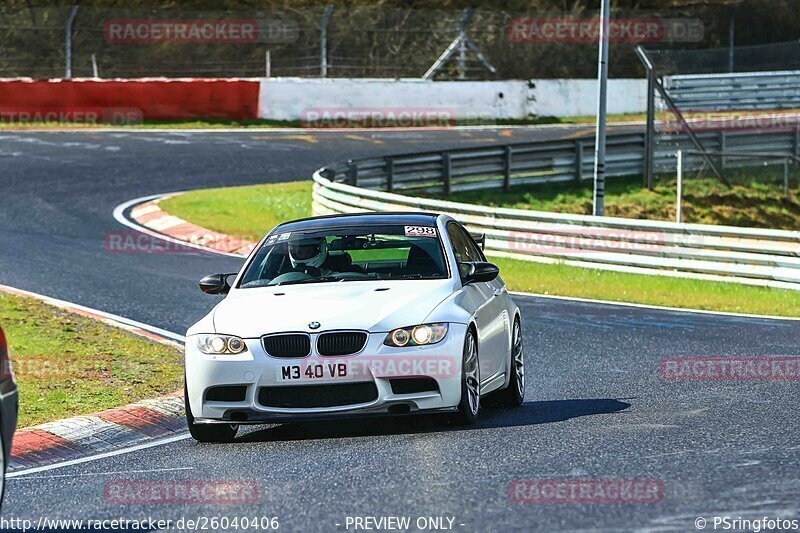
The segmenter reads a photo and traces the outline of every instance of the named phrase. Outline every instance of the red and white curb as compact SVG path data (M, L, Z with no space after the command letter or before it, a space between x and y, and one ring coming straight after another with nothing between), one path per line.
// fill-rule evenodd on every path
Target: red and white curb
M9 465L9 471L13 472L81 458L143 444L148 441L177 435L186 431L183 395L183 390L168 395L94 413L42 424L19 430L15 433ZM183 336L115 315L35 293L0 284L0 291L15 295L34 298L76 314L89 317L159 342L180 348L185 340Z
M148 198L132 207L128 216L139 225L152 231L171 238L191 246L237 256L248 256L257 243L249 240L236 238L229 235L216 232L199 226L163 211L159 206L159 202L165 199L173 197L181 193L173 193L152 198Z
M185 431L184 403L182 390L171 395L115 408L88 415L78 416L39 425L17 431L14 437L11 457L9 461L9 471L15 471L107 452L139 444L153 439L175 435Z

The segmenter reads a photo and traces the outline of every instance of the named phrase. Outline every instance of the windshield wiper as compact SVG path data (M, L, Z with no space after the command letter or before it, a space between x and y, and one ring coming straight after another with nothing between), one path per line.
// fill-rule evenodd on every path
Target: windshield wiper
M333 282L344 281L344 279L333 276L324 276L317 278L311 278L299 280L280 282L272 286L277 286L297 284L311 283L326 282Z
M395 276L391 276L387 279L436 279L442 275L436 274L431 274L427 275L421 274L407 274L405 275Z

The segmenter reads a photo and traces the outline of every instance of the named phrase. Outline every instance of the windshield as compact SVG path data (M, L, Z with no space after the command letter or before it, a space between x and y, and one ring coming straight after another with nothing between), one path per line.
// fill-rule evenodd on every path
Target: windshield
M409 279L442 279L447 277L447 269L438 232L435 226L384 225L367 228L343 228L305 232L281 232L280 228L268 237L247 268L238 287L246 288L308 283Z

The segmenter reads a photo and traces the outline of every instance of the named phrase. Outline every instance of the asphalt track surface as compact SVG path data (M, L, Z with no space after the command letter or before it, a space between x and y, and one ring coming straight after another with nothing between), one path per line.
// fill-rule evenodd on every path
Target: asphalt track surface
M477 425L467 428L444 427L428 417L254 427L232 444L200 445L188 439L8 480L4 518L171 519L221 516L278 517L283 531L344 531L350 516L451 517L454 531L535 530L695 530L695 519L715 516L800 518L800 449L798 419L800 404L797 382L717 381L664 381L659 374L659 361L668 356L800 355L800 323L668 311L517 296L523 315L528 400L517 410L486 409ZM211 254L114 254L103 246L109 232L126 231L110 215L115 206L131 198L175 190L302 179L324 163L375 154L576 134L574 129L536 129L352 133L320 132L156 133L0 133L0 183L0 282L117 314L181 333L218 301L199 292L195 282L206 273L237 270L242 260ZM256 502L239 505L121 505L104 500L106 482L132 479L157 481L210 480L254 481L260 490ZM664 497L653 503L518 503L509 499L508 488L513 479L653 479L664 487Z

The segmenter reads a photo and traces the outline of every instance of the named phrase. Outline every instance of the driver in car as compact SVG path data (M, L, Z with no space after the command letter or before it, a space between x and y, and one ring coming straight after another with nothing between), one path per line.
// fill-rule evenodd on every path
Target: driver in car
M332 275L333 271L323 266L328 256L328 249L326 240L323 236L316 238L302 238L288 241L290 262L295 271L301 271L313 276L318 276L322 277Z

